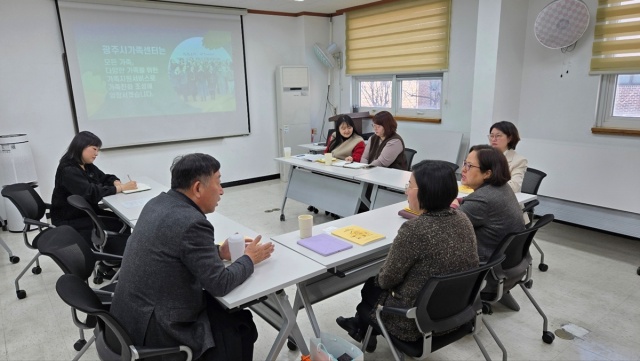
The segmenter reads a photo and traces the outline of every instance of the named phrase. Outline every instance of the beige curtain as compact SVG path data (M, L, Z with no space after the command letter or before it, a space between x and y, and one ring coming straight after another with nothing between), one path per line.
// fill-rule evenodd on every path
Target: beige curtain
M439 72L448 70L451 0L401 0L347 12L346 25L346 72L350 75L396 74L423 72Z
M640 3L625 3L620 0L599 0L597 12L591 63L591 74L611 74L640 73Z

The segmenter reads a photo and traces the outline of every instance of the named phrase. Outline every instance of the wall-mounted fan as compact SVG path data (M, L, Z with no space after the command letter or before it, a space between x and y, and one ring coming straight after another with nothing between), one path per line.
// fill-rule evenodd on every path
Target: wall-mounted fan
M339 48L335 43L331 43L326 49L322 47L319 43L314 43L314 52L319 60L326 66L329 68L332 68L337 65L340 70L342 67L342 54Z
M534 27L534 32L537 39L543 46L552 49L562 49L563 52L573 50L579 38L583 35L587 28L589 23L589 11L585 3L579 0L555 0L547 5L537 16Z

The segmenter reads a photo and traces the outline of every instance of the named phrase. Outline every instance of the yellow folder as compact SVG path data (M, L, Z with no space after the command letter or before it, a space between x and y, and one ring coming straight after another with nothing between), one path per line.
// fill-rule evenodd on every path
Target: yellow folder
M357 244L362 245L385 238L385 236L381 234L371 231L355 225L351 225L334 230L332 234L336 236Z
M462 193L469 194L473 192L474 190L471 188L467 186L463 185L459 185L458 188L459 192Z

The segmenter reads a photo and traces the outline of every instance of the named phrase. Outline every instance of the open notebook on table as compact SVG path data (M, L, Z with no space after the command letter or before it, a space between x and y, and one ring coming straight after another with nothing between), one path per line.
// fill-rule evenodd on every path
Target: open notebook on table
M132 190L126 190L122 191L122 193L127 194L144 191L149 190L151 190L151 188L149 185L142 183L137 183L137 188Z

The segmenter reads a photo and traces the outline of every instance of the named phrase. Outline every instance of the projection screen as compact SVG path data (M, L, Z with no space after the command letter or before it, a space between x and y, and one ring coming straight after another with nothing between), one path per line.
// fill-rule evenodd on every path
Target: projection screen
M96 1L58 0L58 7L78 130L90 130L100 137L105 148L249 134L250 127L246 84L242 16L243 10L229 9L230 14L220 14L217 8L150 1L109 1L109 5Z

